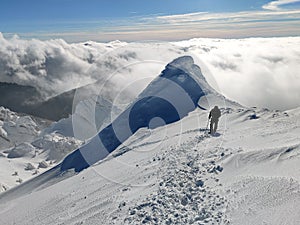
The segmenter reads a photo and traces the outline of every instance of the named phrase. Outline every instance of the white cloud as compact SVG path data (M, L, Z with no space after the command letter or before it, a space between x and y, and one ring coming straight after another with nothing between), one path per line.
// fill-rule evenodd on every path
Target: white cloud
M229 38L262 37L287 36L298 36L300 32L300 8L292 10L259 10L235 12L225 12L221 13L201 12L165 16L157 15L150 15L146 17L136 17L125 20L118 21L114 21L108 27L107 23L103 23L102 28L98 28L102 21L89 21L76 24L76 23L65 24L63 32L53 32L49 29L33 33L20 33L20 37L28 38L50 39L61 38L69 42L78 42L87 40L102 41L110 41L116 39L126 41L153 40L164 40L168 41L188 39L198 37ZM277 6L284 1L274 1L263 7ZM7 37L13 34L6 34Z
M154 40L178 40L201 37L224 38L266 37L283 36L295 36L300 34L300 10L276 11L269 11L261 10L259 11L250 11L236 12L216 13L202 12L176 15L160 16L145 18L140 23L135 26L130 25L118 28L114 31L109 31L103 34L112 37L115 35L121 38L125 38L128 40L143 40L147 39Z
M300 37L272 38L222 39L203 38L177 42L127 43L122 42L106 43L99 43L93 42L69 44L62 40L51 40L47 41L35 40L23 40L18 38L6 39L0 35L0 81L34 86L47 96L52 96L74 88L80 86L97 81L104 82L107 78L111 81L109 85L103 87L102 92L111 96L112 100L127 103L119 92L125 88L127 92L132 92L132 96L136 95L156 76L161 72L166 64L179 56L186 55L192 55L197 63L204 66L203 70L204 74L213 86L226 96L245 105L282 109L294 108L300 105L300 94L299 90L300 82ZM117 95L119 99L115 99Z
M0 35L0 78L2 82L15 83L25 85L36 86L46 94L47 93L60 92L73 86L75 86L82 82L84 83L93 81L92 77L81 80L81 75L84 74L89 67L88 61L84 59L89 57L78 47L67 44L64 40L53 40L42 42L44 41L36 40L27 41L14 37L9 40L4 39L2 35Z
M69 44L61 39L56 39L44 41L35 39L29 40L20 39L16 36L10 39L6 39L0 34L0 82L15 83L22 85L34 86L46 97L51 97L66 91L98 81L104 82L108 79L113 80L116 90L126 82L134 81L137 77L141 78L150 76L153 77L159 74L164 65L179 55L178 53L167 50L171 48L167 43L159 47L155 47L157 51L150 51L152 44L143 43L139 44L131 44L117 41L106 43L99 43L90 41L85 43L77 43ZM113 92L112 88L107 88L106 92ZM149 60L156 61L151 64ZM146 64L147 70L143 69Z
M265 21L271 21L276 19L279 20L288 18L299 19L300 17L300 10L291 10L287 11L247 11L239 12L217 13L212 13L204 12L184 14L165 16L157 16L157 20L163 23L174 24L185 24L189 23L196 24L200 22L206 22L210 25L211 23L215 23L226 22L227 24L234 23L238 26L238 23L248 22Z
M300 2L300 0L274 0L276 1L272 1L262 6L263 9L272 10L281 10L281 7L280 6L294 3L299 2Z
M196 39L189 41L177 42L177 44L183 47L197 55L208 69L207 75L211 74L214 79L209 79L211 84L226 96L238 102L247 106L254 106L265 107L273 109L288 109L300 106L300 93L299 89L300 85L300 49L296 46L300 46L300 37L291 37L289 38L260 38L238 39Z

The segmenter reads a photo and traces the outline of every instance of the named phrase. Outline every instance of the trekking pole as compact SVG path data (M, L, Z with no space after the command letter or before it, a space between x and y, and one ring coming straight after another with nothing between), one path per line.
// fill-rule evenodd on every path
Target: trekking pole
M205 134L208 129L208 125L209 125L210 118L208 118L207 125L206 124Z

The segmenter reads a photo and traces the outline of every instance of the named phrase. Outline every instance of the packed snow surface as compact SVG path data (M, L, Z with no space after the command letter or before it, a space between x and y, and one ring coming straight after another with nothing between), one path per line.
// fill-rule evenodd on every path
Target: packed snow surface
M222 108L220 127L216 136L211 136L206 133L205 126L207 119L207 112L197 109L181 121L151 130L141 129L106 159L74 176L71 171L57 178L53 170L32 180L1 196L0 212L1 224L144 224L160 224L298 224L300 220L299 215L300 191L299 180L300 176L299 161L300 142L298 136L300 130L299 111L283 112L238 107ZM39 179L43 181L42 185L37 185ZM251 119L252 114L256 114L256 119ZM19 195L24 189L28 190L24 194Z

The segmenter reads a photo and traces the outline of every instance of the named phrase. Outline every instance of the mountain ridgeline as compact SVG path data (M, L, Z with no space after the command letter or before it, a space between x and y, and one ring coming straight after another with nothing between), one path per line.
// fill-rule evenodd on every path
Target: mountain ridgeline
M116 118L113 122L103 129L87 143L67 156L61 164L61 171L65 171L69 169L74 169L78 172L103 159L136 132L139 128L147 127L151 129L178 121L187 115L196 108L200 98L208 93L213 92L212 88L207 83L198 66L194 64L192 57L188 56L184 56L176 59L167 65L160 75L151 82L146 88L129 107Z

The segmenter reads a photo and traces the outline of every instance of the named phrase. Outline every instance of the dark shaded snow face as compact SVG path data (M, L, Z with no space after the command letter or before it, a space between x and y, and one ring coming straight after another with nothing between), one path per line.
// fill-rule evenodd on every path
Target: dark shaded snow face
M63 171L74 167L76 171L80 171L85 168L104 158L130 137L139 129L145 127L154 128L175 122L181 119L196 108L200 97L205 95L200 83L195 80L190 69L193 68L194 63L191 57L185 56L179 58L168 64L160 76L153 80L148 86L130 106L122 113L109 125L101 131L85 145L68 156L65 159L62 163L61 168Z

